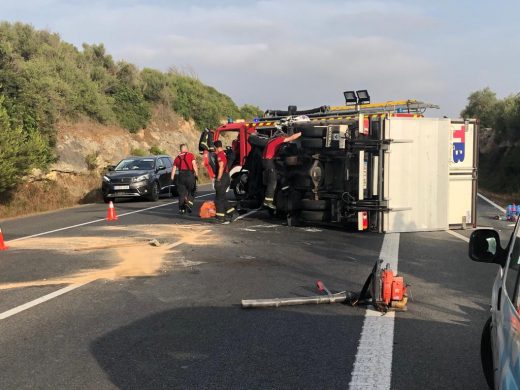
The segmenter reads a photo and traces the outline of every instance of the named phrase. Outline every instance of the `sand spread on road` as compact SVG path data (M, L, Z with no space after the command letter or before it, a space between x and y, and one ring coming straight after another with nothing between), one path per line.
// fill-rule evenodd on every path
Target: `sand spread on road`
M175 253L174 248L182 244L194 246L201 245L211 245L216 243L206 226L190 225L134 225L130 226L108 226L88 229L86 233L96 235L57 237L49 237L41 236L13 242L9 244L11 250L39 250L64 253L73 256L80 256L86 252L90 253L95 252L102 259L107 261L110 265L105 268L84 270L77 273L54 278L0 284L0 290L34 286L83 283L99 279L115 280L130 277L154 276L160 273L162 267L168 259L166 255ZM161 246L154 246L149 243L152 238L160 242ZM126 236L119 236L109 237L115 233L124 233Z

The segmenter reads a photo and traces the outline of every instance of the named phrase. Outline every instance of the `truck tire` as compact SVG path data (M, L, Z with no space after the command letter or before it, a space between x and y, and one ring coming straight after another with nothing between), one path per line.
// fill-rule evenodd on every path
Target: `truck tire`
M299 175L294 177L292 183L294 187L302 188L307 189L311 189L313 186L312 180L311 180L310 176L306 175Z
M481 339L481 361L484 374L485 378L490 389L494 389L494 373L492 352L491 343L491 325L492 319L490 316L484 326Z
M301 210L314 211L322 211L326 210L327 206L327 201L323 200L302 199L300 202L300 206Z
M235 199L239 201L243 199L244 199L247 194L247 185L248 177L247 173L243 172L238 172L231 178L231 182L230 186L233 190L235 197Z
M301 165L301 162L299 160L298 156L287 156L284 161L286 166L296 166Z
M325 217L325 213L322 211L312 211L303 210L300 214L300 219L304 221L311 222L322 222L326 221Z
M307 126L301 128L302 137L311 138L323 138L326 128L324 127Z
M324 144L324 140L320 138L302 138L301 143L302 148L305 149L322 149Z
M248 140L248 143L249 141L250 145L260 147L260 148L264 148L269 140L269 138L265 136L261 136L257 134L251 134L251 135Z

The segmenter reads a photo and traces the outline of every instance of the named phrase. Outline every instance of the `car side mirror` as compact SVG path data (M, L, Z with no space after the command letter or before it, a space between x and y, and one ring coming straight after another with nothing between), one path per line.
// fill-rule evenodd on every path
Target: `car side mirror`
M158 172L165 169L165 166L159 166L156 168L156 172Z
M504 257L505 250L501 248L499 235L494 229L478 229L471 234L469 244L469 257L474 261L479 262L499 264L503 266L505 264Z
M110 165L107 167L107 171L113 171L115 170L115 166L114 165Z

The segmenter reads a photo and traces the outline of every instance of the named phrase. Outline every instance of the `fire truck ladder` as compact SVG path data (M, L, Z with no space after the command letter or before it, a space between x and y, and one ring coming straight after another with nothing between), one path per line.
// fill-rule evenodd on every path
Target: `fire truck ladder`
M429 108L439 109L438 105L423 102L412 99L411 100L389 101L387 102L349 105L345 106L322 106L314 109L291 112L293 116L301 115L305 115L313 119L345 116L361 114L395 114L399 113L408 114L416 114L421 115ZM275 110L269 110L265 112L265 117L259 119L260 122L270 122L280 120L285 118L289 115L289 111Z

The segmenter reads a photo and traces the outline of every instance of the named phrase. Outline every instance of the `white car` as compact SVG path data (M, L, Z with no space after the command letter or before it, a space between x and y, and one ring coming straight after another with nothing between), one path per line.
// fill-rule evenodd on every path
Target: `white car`
M517 222L506 249L501 247L499 234L494 230L488 229L480 229L473 232L470 238L469 249L469 256L473 261L492 263L500 265L493 287L491 305L491 315L483 329L481 344L481 358L485 376L490 388L503 390L520 389L520 296L519 292L520 278L520 222Z

